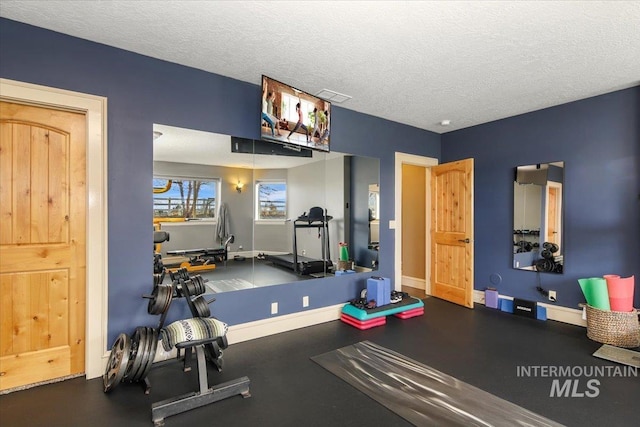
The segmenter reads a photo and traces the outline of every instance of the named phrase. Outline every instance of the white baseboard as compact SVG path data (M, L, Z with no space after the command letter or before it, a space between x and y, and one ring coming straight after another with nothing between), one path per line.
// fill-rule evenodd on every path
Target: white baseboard
M242 324L230 326L227 336L229 344L233 344L301 328L315 325L339 319L344 302L341 304L289 314Z
M241 342L264 337L305 327L311 326L339 319L344 302L340 304L311 310L294 313L237 325L230 326L227 334L227 338L230 345ZM154 359L154 363L176 358L177 352L175 348L168 352L165 351L160 341L157 347ZM109 350L102 355L102 372L105 372L110 354ZM96 375L87 379L100 376Z
M401 281L402 279L402 285L422 290L426 290L426 280L424 279L407 276L403 275Z
M582 310L565 307L546 303L538 302L538 305L545 307L547 311L547 319L553 320L578 326L586 327L586 320L583 319ZM478 290L474 290L474 302L485 305L485 298L484 291ZM504 295L499 295L500 298L513 300L513 297Z

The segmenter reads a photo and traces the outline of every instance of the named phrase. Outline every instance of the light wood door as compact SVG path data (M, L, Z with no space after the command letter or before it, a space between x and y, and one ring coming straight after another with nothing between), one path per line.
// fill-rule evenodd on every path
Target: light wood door
M473 159L467 159L431 167L431 195L432 199L431 234L431 295L466 307L473 308Z
M86 127L84 114L4 102L0 103L0 390L85 372L85 287L86 265L85 149Z
M558 225L559 188L549 185L548 184L546 197L547 203L547 210L546 214L547 228L546 242L556 243L559 247L561 243L559 240Z

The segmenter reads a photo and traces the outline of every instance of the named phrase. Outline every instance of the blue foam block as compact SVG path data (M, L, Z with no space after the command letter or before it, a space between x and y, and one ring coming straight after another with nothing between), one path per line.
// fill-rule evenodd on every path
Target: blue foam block
M355 274L355 271L353 270L338 270L334 272L335 276L338 276L350 274Z
M368 278L366 283L367 295L366 299L369 301L374 300L378 306L385 305L384 290L384 281L380 279Z
M489 308L492 308L497 309L499 304L499 294L497 290L490 289L486 289L488 290L485 290L485 306Z
M504 312L513 313L513 300L503 298L499 298L499 309Z
M375 276L367 279L367 300L375 299L378 306L390 304L391 289L390 280L389 278L377 277ZM369 295L375 295L377 296L375 298ZM374 294L370 293L373 292Z
M547 308L539 305L537 305L536 315L536 319L541 320L547 320Z

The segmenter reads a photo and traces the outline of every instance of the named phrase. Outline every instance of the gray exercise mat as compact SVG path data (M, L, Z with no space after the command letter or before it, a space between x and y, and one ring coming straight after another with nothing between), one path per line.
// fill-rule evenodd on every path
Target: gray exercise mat
M640 368L640 352L617 347L606 344L593 353L593 356L603 359L634 367Z
M446 374L368 341L364 341L311 358L321 366L416 426L529 426L562 426L560 424L456 379Z

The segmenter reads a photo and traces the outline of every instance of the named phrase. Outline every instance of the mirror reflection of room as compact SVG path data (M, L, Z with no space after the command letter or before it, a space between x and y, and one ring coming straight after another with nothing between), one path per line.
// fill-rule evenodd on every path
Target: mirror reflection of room
M562 199L564 168L564 162L553 162L551 163L520 166L515 169L513 222L514 226L513 235L513 268L523 270L559 274L563 272L564 264L562 233Z
M358 157L332 152L293 152L276 144L155 124L154 129L154 229L167 233L169 239L156 245L154 261L159 257L169 272L185 268L204 277L208 292L224 292L333 276L339 256L339 242L346 243L355 271L369 271L377 265L377 247L371 246L370 188L378 188L379 159ZM379 189L372 214L377 217L379 210ZM318 212L325 214L316 218Z

